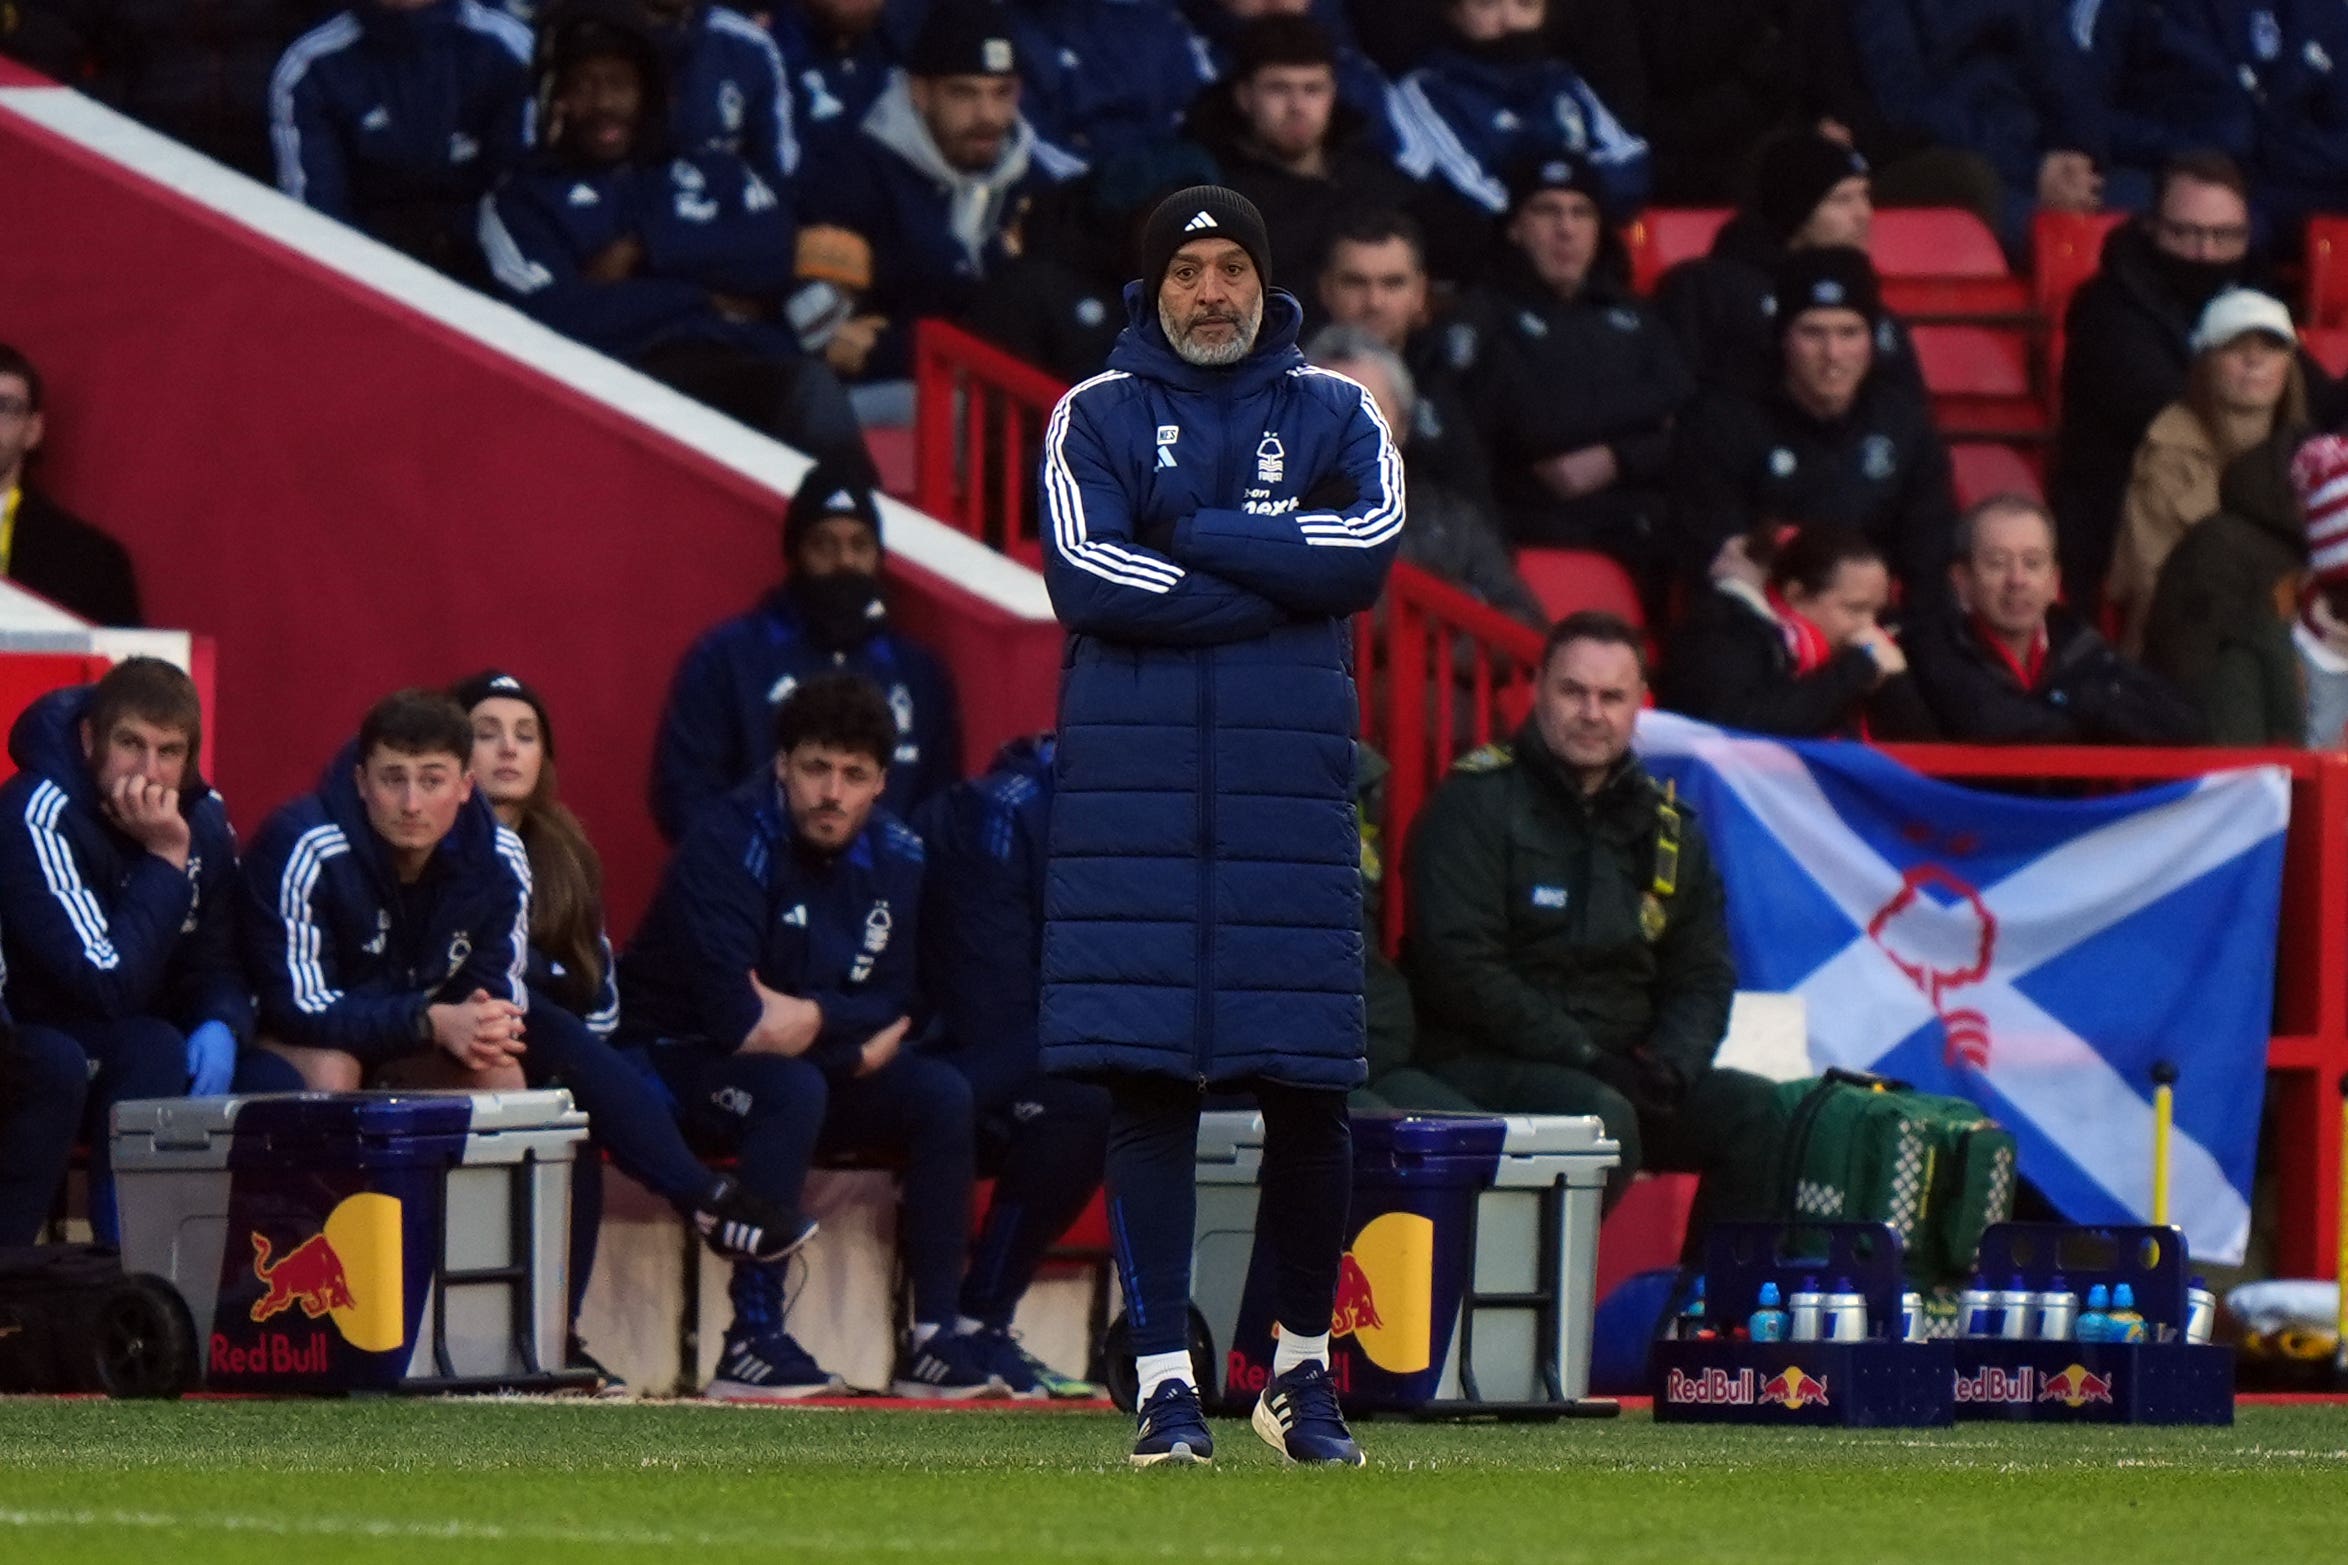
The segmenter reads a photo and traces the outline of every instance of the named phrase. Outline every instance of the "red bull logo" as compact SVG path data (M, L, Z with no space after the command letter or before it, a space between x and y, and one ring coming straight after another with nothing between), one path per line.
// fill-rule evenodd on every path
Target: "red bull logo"
M1924 863L1909 869L1898 892L1868 921L1867 934L1893 964L1929 1001L1944 1025L1946 1064L1987 1068L1991 1040L1983 1013L1970 1008L1944 1006L1944 997L1952 991L1984 981L1992 967L1998 920L1974 887L1940 864Z
M2011 1370L1996 1365L1987 1365L1971 1375L1958 1374L1954 1383L1954 1400L1960 1404L1991 1404L2024 1405L2035 1400L2038 1384L2034 1368L2027 1365Z
M2040 1402L2059 1402L2072 1409L2078 1409L2091 1403L2109 1405L2113 1402L2113 1382L2110 1376L2091 1372L2075 1362L2059 1374L2045 1379L2036 1399Z
M1383 1328L1384 1320L1377 1307L1374 1284L1354 1254L1349 1251L1341 1259L1331 1326L1332 1336L1342 1337L1366 1330L1377 1330Z
M316 1320L335 1310L356 1308L342 1259L324 1232L310 1236L273 1263L272 1246L266 1235L257 1232L250 1235L254 1253L253 1270L267 1290L250 1310L250 1319L259 1324L298 1304L309 1319Z
M1826 1406L1830 1404L1827 1381L1795 1366L1790 1367L1762 1384L1759 1393L1760 1402L1781 1405L1789 1410L1798 1410L1808 1405Z

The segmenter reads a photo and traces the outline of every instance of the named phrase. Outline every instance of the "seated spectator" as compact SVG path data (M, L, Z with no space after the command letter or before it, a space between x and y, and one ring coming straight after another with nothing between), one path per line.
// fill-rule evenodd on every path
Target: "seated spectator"
M978 1171L996 1181L962 1286L959 1313L974 1322L982 1354L1012 1397L1092 1395L1091 1386L1054 1371L1023 1349L1009 1331L1011 1319L1047 1251L1087 1207L1101 1182L1109 1118L1109 1094L1097 1084L1042 1073L1038 1030L1048 829L1053 791L1053 735L1016 739L998 752L986 773L931 798L917 819L926 854L918 957L922 992L934 1004L942 1033L930 1051L966 1078L977 1115Z
M0 943L7 1009L28 1033L59 1034L82 1056L90 1126L77 1120L64 1134L92 1127L89 1210L98 1243L114 1245L118 1234L105 1125L112 1105L127 1100L227 1093L254 1025L234 936L235 840L224 808L200 775L202 711L188 675L157 659L136 656L117 665L94 685L57 690L37 700L17 718L8 740L15 773L0 789ZM51 1063L65 1051L55 1036L20 1039Z
M2135 453L2153 419L2184 392L2193 355L2190 341L2204 308L2218 293L2254 280L2248 257L2251 232L2245 182L2235 162L2218 154L2188 154L2174 160L2162 171L2148 216L2116 226L2104 243L2098 273L2076 291L2066 311L2058 435L2048 491L2062 529L2062 552L2074 584L2074 606L2092 617L2102 600Z
M932 11L900 72L859 121L835 124L819 141L800 186L804 221L845 230L865 243L872 257L870 282L854 315L825 346L826 359L843 377L860 382L899 382L910 373L912 326L921 315L960 318L1019 247L1017 225L1038 195L1083 173L1085 164L1042 139L1022 115L1018 55L1000 8L989 4L946 3Z
M269 87L276 65L292 42L318 20L324 6L317 0L132 0L76 0L58 7L75 25L89 51L85 90L162 134L260 181L273 176L269 126Z
M1620 122L1581 75L1562 60L1544 56L1538 37L1545 23L1549 0L1445 0L1445 32L1434 50L1398 84L1404 144L1399 165L1416 179L1438 178L1496 217L1510 212L1513 191L1505 181L1514 167L1570 155L1589 161L1595 191L1613 219L1624 222L1645 202L1649 188L1648 145Z
M2219 476L2229 463L2281 432L2296 432L2307 427L2307 390L2295 358L2297 338L2288 308L2268 295L2240 288L2217 295L2205 309L2191 341L2196 355L2181 397L2155 417L2136 453L2105 598L2121 617L2120 646L2133 655L2142 650L2146 617L2165 561L2190 530L2219 507Z
M2132 182L2149 191L2159 172L2177 158L2196 153L2218 153L2243 163L2253 156L2255 135L2252 102L2235 70L2234 51L2248 48L2248 28L2229 28L2229 15L2246 20L2247 9L2228 6L2176 6L2161 0L2097 0L2096 4L2069 8L2075 44L2085 50L2093 100L2104 120L2108 155L2107 176L2123 185L2112 204L2139 210L2145 204L2124 190Z
M2248 167L2261 215L2286 245L2296 247L2300 223L2313 212L2341 210L2348 200L2348 9L2324 0L2259 0L2259 4L2210 7L2203 24L2215 31L2239 94L2238 110L2249 126Z
M1478 339L1471 370L1463 371L1493 465L1494 490L1512 542L1602 549L1648 584L1661 572L1655 537L1664 520L1663 490L1674 414L1694 388L1669 332L1629 290L1623 247L1601 207L1598 169L1586 159L1565 154L1513 170L1506 253L1493 281L1462 308Z
M278 187L286 194L446 272L470 279L479 272L474 210L499 173L521 158L529 139L531 34L521 23L474 0L355 0L351 7L299 38L282 57L271 83L270 110Z
M702 636L678 666L656 740L651 803L661 833L673 844L683 838L697 812L764 770L776 711L800 683L818 674L842 669L867 675L882 688L901 732L887 763L888 804L911 810L958 777L960 742L958 710L950 677L934 653L890 627L879 581L882 551L878 510L864 469L820 465L808 471L780 530L786 577L749 612L720 624Z
M1264 212L1273 254L1318 273L1335 233L1355 213L1403 208L1420 189L1396 170L1374 125L1338 98L1335 46L1327 30L1305 16L1272 16L1250 23L1234 36L1230 73L1222 84L1199 98L1187 118L1187 134L1215 158L1226 186L1242 192Z
M1100 373L1127 318L1122 293L1131 276L1140 229L1159 200L1176 190L1219 179L1219 169L1204 150L1189 142L1173 141L1104 159L1076 181L1047 194L1028 217L1022 251L992 275L961 323L968 329L1071 385Z
M2106 149L2087 56L2065 28L2066 8L2031 0L1973 0L1953 6L1938 0L1851 0L1850 24L1863 80L1891 125L1941 146L1967 150L1987 160L2004 184L1998 228L2012 254L2026 253L2031 214L2038 209L2096 211L2105 196L2098 164Z
M1753 199L1719 231L1708 255L1678 264L1663 276L1655 294L1654 310L1671 326L1699 383L1759 393L1779 370L1774 277L1791 252L1840 245L1865 252L1871 235L1873 210L1869 166L1848 145L1812 131L1779 139L1763 151L1758 167ZM1888 382L1909 386L1920 399L1927 394L1906 326L1886 310L1875 331L1874 371Z
M1714 567L1714 592L1700 597L1672 641L1662 704L1702 720L1752 732L1800 738L1847 737L1889 741L1934 739L1938 728L1910 676L1906 657L1893 633L1880 623L1890 601L1890 574L1877 547L1848 528L1816 526L1793 529L1782 542L1766 523L1755 538L1730 540Z
M777 711L770 763L694 820L620 965L623 1040L648 1050L697 1145L736 1156L744 1186L779 1209L800 1211L807 1168L818 1153L879 1150L904 1160L901 1243L912 1284L914 1324L892 1383L898 1396L969 1398L1001 1390L980 1334L959 1327L957 1310L973 1179L974 1109L965 1077L940 1059L905 1046L913 1009L924 851L919 836L877 806L898 728L880 691L857 674L827 674L802 684ZM804 1397L842 1388L786 1331L783 1263L740 1260L729 1288L735 1312L707 1395L718 1399Z
M1547 614L1517 571L1494 517L1472 497L1446 488L1439 480L1423 479L1411 462L1415 390L1411 373L1399 355L1363 327L1330 326L1317 333L1304 350L1311 364L1343 374L1368 390L1405 461L1410 516L1396 556L1536 629L1547 629Z
M796 126L809 137L836 120L852 125L859 121L886 87L899 61L890 29L882 24L889 0L785 0L771 9L769 26L793 91Z
M1530 716L1513 740L1465 756L1422 810L1407 854L1409 923L1404 960L1419 1008L1419 1056L1426 1069L1488 1112L1597 1114L1622 1151L1605 1196L1611 1206L1642 1168L1703 1173L1687 1249L1697 1254L1710 1221L1766 1217L1776 1198L1767 1172L1779 1133L1771 1083L1714 1065L1735 985L1721 880L1698 822L1643 771L1629 744L1646 689L1640 634L1612 615L1572 614L1549 633Z
M2321 434L2303 443L2291 462L2290 477L2294 498L2304 523L2309 572L2291 631L2305 686L2305 741L2308 748L2334 750L2348 748L2348 438Z
M29 464L46 435L44 383L37 368L20 350L0 342L0 574L76 615L101 625L136 627L142 623L139 596L130 556L115 539L72 514L27 482Z
M1876 277L1866 255L1844 246L1792 251L1774 284L1782 368L1774 384L1757 395L1718 386L1700 395L1681 421L1671 463L1675 525L1683 560L1696 566L1715 558L1721 544L1766 520L1789 517L1857 529L1875 544L1891 567L1910 610L1930 608L1941 594L1955 518L1949 458L1924 403L1877 371L1873 351L1883 314Z
M1958 612L1926 615L1911 634L1907 646L1915 676L1944 735L1962 742L2042 744L2089 743L2168 745L2197 743L2203 735L2197 713L2174 689L2114 651L2081 617L2063 604L2054 522L2040 503L2014 494L1978 501L1958 522L1952 577Z
M1311 19L1332 42L1337 101L1356 116L1378 152L1391 158L1399 151L1394 89L1385 72L1357 46L1343 0L1186 0L1184 11L1209 48L1214 80L1228 79L1234 68L1233 59L1239 35L1265 19Z
M982 12L999 9L1015 43L1024 90L1022 107L1039 136L1087 161L1155 144L1175 134L1195 97L1215 83L1217 73L1205 45L1169 0L1021 0L1005 6L1000 0L936 0L938 7L964 6Z
M738 156L712 151L670 156L660 144L659 64L649 37L625 20L591 11L558 15L545 52L544 93L549 105L545 147L502 181L480 210L480 238L494 281L518 305L553 328L659 378L748 424L823 456L861 455L862 437L844 393L826 367L802 354L795 331L780 318L782 300L795 286L792 213L775 187Z
M50 1218L82 1125L88 1085L88 1057L70 1037L54 1029L17 1026L9 1017L4 998L0 998L0 1248L35 1244Z
M800 148L792 117L792 96L781 54L769 33L738 10L700 0L571 0L551 9L540 25L548 31L564 26L566 15L601 13L616 20L631 5L649 29L665 69L658 80L658 102L666 107L667 145L685 155L716 154L742 159L770 187L782 191L799 171Z
M1461 378L1474 362L1478 335L1467 323L1438 323L1431 314L1429 269L1424 228L1403 212L1372 212L1350 218L1336 229L1317 283L1318 303L1330 324L1365 329L1404 359L1416 386L1412 407L1410 472L1491 506L1491 466Z
M2293 487L2293 434L2281 432L2228 461L2220 479L2216 511L2193 527L2166 557L2144 621L2143 662L2196 705L2209 741L2223 746L2303 746L2308 713L2290 627L2307 567L2307 535Z
M620 1020L616 968L603 920L601 861L577 819L559 799L554 768L553 730L541 695L511 675L491 669L462 682L451 693L473 730L467 774L504 829L520 838L529 871L526 987L530 995L523 1069L529 1085L561 1084L589 1117L590 1141L626 1174L672 1206L721 1256L781 1254L806 1237L795 1214L766 1206L729 1176L716 1175L698 1161L644 1079L611 1045ZM574 1159L570 1265L570 1362L596 1371L609 1391L625 1387L589 1355L577 1336L577 1317L594 1265L603 1208L602 1159L591 1155Z

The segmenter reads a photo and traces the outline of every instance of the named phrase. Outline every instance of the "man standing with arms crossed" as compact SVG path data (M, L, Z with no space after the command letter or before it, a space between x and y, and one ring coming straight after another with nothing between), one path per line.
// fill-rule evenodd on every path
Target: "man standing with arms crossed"
M1143 231L1141 278L1125 291L1129 320L1104 373L1075 387L1058 405L1046 432L1041 482L1050 525L1046 583L1070 639L1064 665L1047 890L1040 1039L1046 1068L1101 1080L1111 1092L1108 1203L1138 1370L1140 1417L1133 1464L1206 1462L1213 1452L1186 1351L1198 1114L1207 1089L1252 1091L1266 1122L1260 1215L1273 1251L1279 1343L1253 1427L1292 1461L1361 1465L1328 1373L1328 1335L1352 1177L1345 1093L1364 1080L1363 952L1358 832L1351 795L1356 706L1346 618L1376 601L1403 525L1403 465L1372 401L1354 381L1307 366L1295 346L1300 306L1272 288L1262 216L1235 191L1200 185L1166 198Z

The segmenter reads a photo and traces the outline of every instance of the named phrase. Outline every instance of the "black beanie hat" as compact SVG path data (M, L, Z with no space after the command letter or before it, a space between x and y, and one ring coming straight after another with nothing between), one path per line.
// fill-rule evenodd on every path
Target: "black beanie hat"
M1262 286L1268 291L1272 284L1268 238L1262 215L1249 199L1235 191L1219 185L1197 185L1176 192L1161 202L1149 218L1142 235L1139 256L1142 284L1154 296L1175 253L1186 243L1202 238L1224 238L1240 246L1253 260Z
M992 0L944 0L933 8L916 37L903 62L908 75L930 77L969 75L1006 76L1016 73L1017 56L1006 8Z
M805 535L820 522L835 517L848 517L859 521L872 531L877 545L881 539L880 517L872 489L872 474L863 463L835 459L818 462L808 470L787 509L781 542L786 560L794 556Z
M487 699L500 698L519 700L531 707L537 718L542 748L547 759L554 759L555 746L550 717L543 696L517 676L495 669L486 669L452 685L448 695L470 716L474 708Z
M1508 215L1513 217L1521 206L1534 195L1549 190L1571 190L1587 196L1605 213L1606 197L1595 164L1585 156L1567 151L1557 151L1519 160L1509 169L1507 177Z
M1782 335L1804 311L1817 308L1837 308L1857 311L1872 328L1881 322L1883 311L1877 275L1867 254L1848 246L1828 246L1795 251L1780 265L1774 281L1773 304L1778 332Z
M1803 132L1778 139L1765 148L1756 171L1754 212L1780 244L1790 240L1838 183L1845 179L1870 173L1866 159L1855 150L1816 132Z

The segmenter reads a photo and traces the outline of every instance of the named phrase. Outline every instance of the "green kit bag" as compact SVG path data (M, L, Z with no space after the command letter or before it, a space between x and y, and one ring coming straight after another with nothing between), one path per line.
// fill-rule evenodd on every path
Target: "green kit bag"
M1781 1220L1790 1224L1806 1219L1889 1222L1902 1238L1908 1278L1925 1290L1960 1282L1971 1274L1984 1229L2011 1216L2016 1178L2015 1138L1966 1099L1917 1092L1905 1083L1857 1072L1831 1070L1821 1078L1782 1084L1777 1093L1788 1124L1778 1163L1777 1195Z

